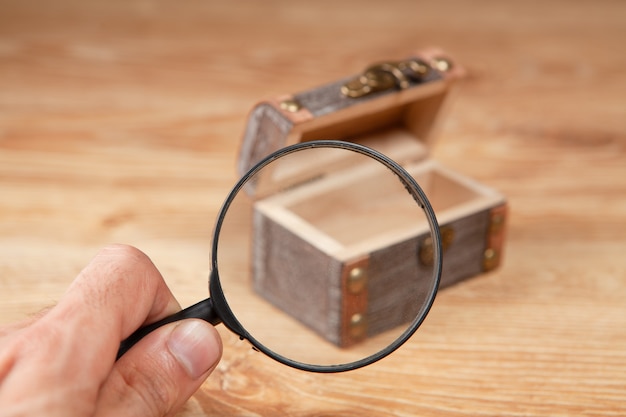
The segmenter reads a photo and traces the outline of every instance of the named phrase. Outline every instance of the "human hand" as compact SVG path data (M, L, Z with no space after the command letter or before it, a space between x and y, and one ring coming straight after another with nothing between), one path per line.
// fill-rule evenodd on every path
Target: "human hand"
M121 341L139 327L161 319L178 311L180 307L150 259L137 249L119 245L103 249L79 275L56 306L23 322L0 328L0 416L167 416L177 412L214 369L221 356L222 344L216 331L209 323L194 319L171 323L152 332L141 340L116 362L115 358Z

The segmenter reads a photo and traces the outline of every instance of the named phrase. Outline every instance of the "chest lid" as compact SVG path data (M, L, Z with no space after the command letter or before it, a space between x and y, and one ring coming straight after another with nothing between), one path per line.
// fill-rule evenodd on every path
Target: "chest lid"
M436 48L418 52L403 60L382 62L367 67L362 73L293 95L287 95L260 102L251 110L243 139L238 162L238 171L242 175L261 159L282 147L301 142L328 139L351 141L376 149L402 165L425 159L442 109L455 81L463 75L463 70L442 51ZM326 173L326 168L320 161L302 159L282 173L272 172L264 173L254 192L259 197Z

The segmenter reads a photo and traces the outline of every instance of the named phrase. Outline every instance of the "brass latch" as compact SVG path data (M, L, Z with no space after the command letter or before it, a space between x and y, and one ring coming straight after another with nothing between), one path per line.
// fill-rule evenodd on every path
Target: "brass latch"
M427 237L423 239L419 246L419 252L418 254L420 262L423 266L432 266L434 262L434 250L431 237L427 235ZM444 252L452 245L455 235L454 231L452 227L448 225L444 225L440 227L442 251Z
M433 61L430 65L422 60L415 58L411 59L395 62L384 62L375 64L368 67L362 74L343 85L341 89L342 94L351 98L357 98L365 96L369 94L394 88L401 89L407 89L410 85L411 81L415 82L421 80L434 68L439 71L442 71L444 67L440 63L446 61L445 71L451 67L450 61L440 58Z

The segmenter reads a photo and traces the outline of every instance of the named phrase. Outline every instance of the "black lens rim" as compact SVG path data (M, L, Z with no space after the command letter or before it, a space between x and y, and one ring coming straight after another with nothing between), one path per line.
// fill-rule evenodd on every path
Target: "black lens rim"
M211 274L209 280L209 290L213 299L217 302L215 306L225 326L242 338L248 340L256 350L260 351L277 361L294 368L307 371L321 373L332 373L349 371L369 365L389 355L405 343L415 332L420 326L429 312L435 299L441 278L442 268L442 248L440 230L434 211L425 193L413 177L400 165L390 158L376 150L356 143L336 140L319 140L295 144L279 149L261 160L250 169L235 185L223 203L214 228L211 258ZM433 280L434 284L427 298L427 303L421 315L415 318L405 331L392 343L380 351L357 361L334 365L320 365L301 362L283 356L268 348L253 337L237 319L230 308L221 288L218 263L218 249L220 232L227 212L234 199L251 178L255 176L259 171L277 159L292 153L313 148L329 148L344 149L368 156L384 165L398 176L407 190L424 211L429 224L434 253L433 260Z

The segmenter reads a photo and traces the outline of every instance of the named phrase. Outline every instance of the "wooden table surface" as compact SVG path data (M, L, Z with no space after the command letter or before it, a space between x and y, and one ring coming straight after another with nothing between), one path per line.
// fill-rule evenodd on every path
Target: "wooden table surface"
M235 158L248 111L259 99L309 88L355 72L371 62L430 45L442 47L469 70L432 149L432 157L507 194L511 205L506 261L502 269L442 291L420 331L394 355L365 369L337 375L312 374L286 368L243 345L222 329L226 345L222 363L180 414L184 416L626 416L626 53L626 3L618 1L448 1L421 3L410 1L225 2L89 1L0 1L0 323L12 322L56 301L80 269L103 246L116 241L138 246L153 259L184 306L205 293L212 225L221 202L236 179Z

